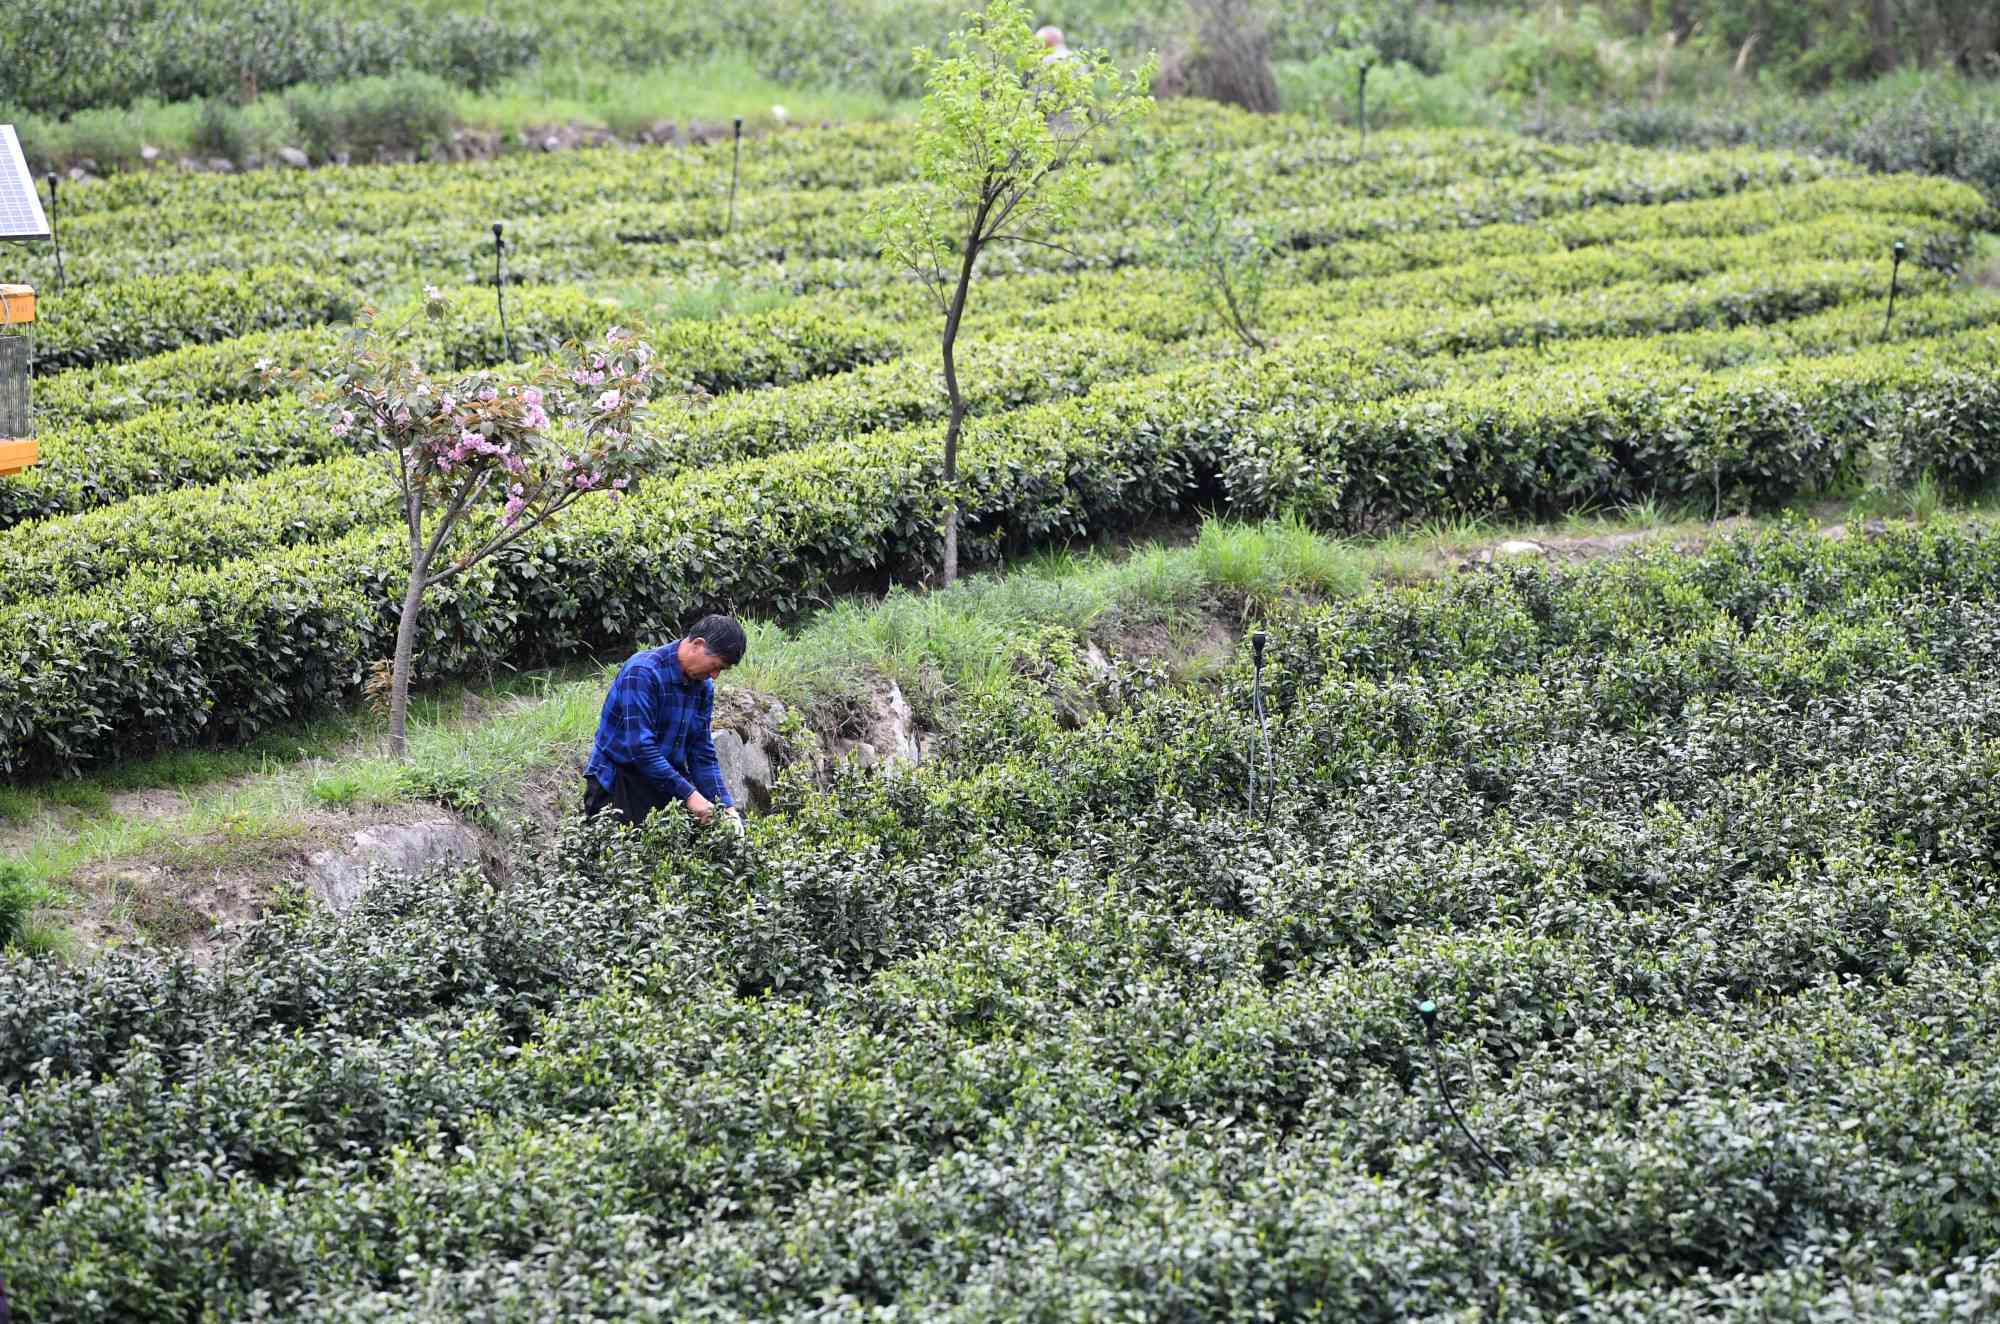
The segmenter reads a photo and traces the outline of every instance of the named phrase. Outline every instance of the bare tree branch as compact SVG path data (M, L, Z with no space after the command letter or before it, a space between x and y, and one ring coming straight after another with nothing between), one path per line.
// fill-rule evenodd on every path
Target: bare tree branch
M1049 240L1018 234L991 234L986 242L1012 242L1032 245L1052 249L1063 253L1081 261L1086 260L1083 254L1065 245Z

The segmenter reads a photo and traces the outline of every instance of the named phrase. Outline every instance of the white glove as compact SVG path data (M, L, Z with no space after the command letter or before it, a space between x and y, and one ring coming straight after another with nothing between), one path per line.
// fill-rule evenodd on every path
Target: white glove
M726 821L739 839L747 835L747 828L739 811L733 806L725 806L723 812Z

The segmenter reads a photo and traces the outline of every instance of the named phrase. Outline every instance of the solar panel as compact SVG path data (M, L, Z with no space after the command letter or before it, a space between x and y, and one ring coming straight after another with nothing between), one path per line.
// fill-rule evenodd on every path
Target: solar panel
M52 234L13 125L0 123L0 240L47 239Z

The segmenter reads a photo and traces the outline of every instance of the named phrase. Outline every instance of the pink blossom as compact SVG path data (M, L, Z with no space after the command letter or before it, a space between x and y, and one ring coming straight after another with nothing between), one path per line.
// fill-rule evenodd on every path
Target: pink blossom
M521 399L526 406L533 408L542 406L544 397L540 389L532 386L521 391Z
M623 397L620 391L613 389L605 392L597 398L594 405L595 409L601 412L606 412L617 409L622 402Z
M479 400L486 402L490 402L496 399L498 394L497 389L491 386L486 386L479 394Z
M523 411L521 419L522 426L530 430L540 431L550 425L547 413L537 404L530 402Z

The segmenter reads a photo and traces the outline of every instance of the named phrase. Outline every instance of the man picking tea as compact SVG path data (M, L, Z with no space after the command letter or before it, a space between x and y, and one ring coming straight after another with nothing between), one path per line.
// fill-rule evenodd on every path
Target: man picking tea
M726 615L708 615L681 640L633 655L620 669L604 703L591 759L586 769L583 810L587 818L607 810L636 826L655 810L677 802L698 820L706 823L719 808L740 834L743 825L722 778L711 730L715 676L742 659L748 642L740 624Z

